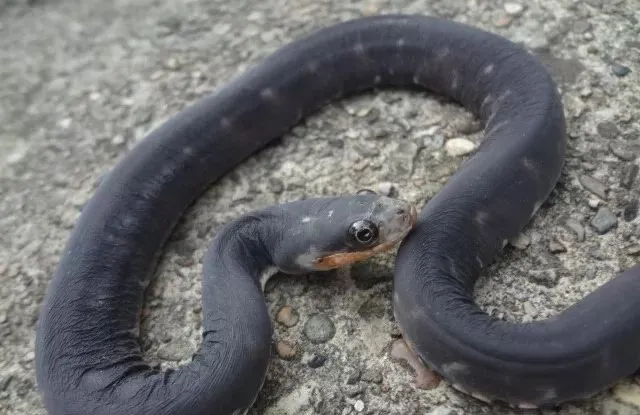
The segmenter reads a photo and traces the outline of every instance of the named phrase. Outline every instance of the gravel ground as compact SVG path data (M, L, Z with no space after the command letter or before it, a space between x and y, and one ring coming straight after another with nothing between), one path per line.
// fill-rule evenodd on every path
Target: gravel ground
M233 77L281 45L320 26L370 13L399 11L435 14L480 26L525 44L543 58L561 86L568 120L569 146L565 173L550 200L477 285L476 298L486 311L509 320L535 320L554 315L639 259L640 223L638 212L638 133L640 129L640 43L638 39L640 0L538 0L530 4L472 0L374 0L345 2L341 0L251 0L7 1L0 3L0 309L0 414L45 414L34 381L34 326L43 293L71 227L102 174L144 134L184 106ZM247 210L308 195L347 193L366 186L393 193L421 205L439 189L464 158L465 149L480 138L479 125L466 111L444 100L418 93L386 92L353 98L326 108L220 182L191 210L169 245L146 303L143 325L143 345L147 358L168 368L188 361L201 336L200 263L204 248L219 226ZM280 343L264 388L251 414L510 414L510 408L485 405L450 388L446 382L429 391L413 388L411 370L389 357L389 346L398 333L390 307L392 254L346 270L297 278L278 276L268 284L266 294ZM629 379L593 398L546 411L521 411L517 413L604 414L640 414L640 386Z

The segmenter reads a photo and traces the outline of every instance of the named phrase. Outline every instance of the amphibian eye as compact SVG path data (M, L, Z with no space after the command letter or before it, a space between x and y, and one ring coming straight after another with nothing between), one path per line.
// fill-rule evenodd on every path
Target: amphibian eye
M378 238L378 229L376 225L370 221L366 220L359 220L350 225L349 234L353 241L361 245L370 245L376 242Z

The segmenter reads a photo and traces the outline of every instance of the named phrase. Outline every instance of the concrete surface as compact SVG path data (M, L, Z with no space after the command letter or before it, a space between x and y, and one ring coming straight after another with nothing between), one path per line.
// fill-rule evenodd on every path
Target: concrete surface
M639 0L539 0L532 3L471 0L366 0L347 2L340 0L230 0L4 1L0 8L0 414L44 414L34 383L34 327L40 301L70 228L101 175L143 135L185 105L233 77L282 44L317 27L369 13L397 11L431 13L478 25L524 43L543 58L562 85L570 136L567 164L556 191L534 220L478 284L477 300L491 313L510 320L540 319L553 315L638 260L640 249L637 172L640 123L640 43L638 36ZM346 193L365 187L395 189L399 196L421 204L438 190L464 156L449 157L444 142L452 138L478 141L478 125L462 108L425 94L388 92L371 94L330 106L287 135L281 144L260 154L214 187L189 214L170 244L146 303L143 346L149 360L167 367L188 361L200 337L200 262L204 248L219 225L250 209L307 195ZM277 325L281 356L274 359L265 386L252 414L508 414L514 412L501 406L490 407L451 389L445 382L430 392L413 388L411 370L389 358L388 347L397 334L390 307L392 254L346 271L295 278L278 277L268 285L267 299ZM517 413L603 414L639 414L640 386L629 379L591 399L563 406L558 411L521 411Z

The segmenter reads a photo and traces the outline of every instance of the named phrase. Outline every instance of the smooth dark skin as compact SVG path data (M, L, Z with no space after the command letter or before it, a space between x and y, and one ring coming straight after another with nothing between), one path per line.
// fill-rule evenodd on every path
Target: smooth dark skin
M478 150L421 211L418 224L402 244L397 258L393 300L395 314L407 342L422 359L453 383L473 393L525 406L557 403L598 392L640 367L640 307L635 304L640 292L640 268L635 267L611 281L562 314L548 321L523 324L506 323L487 316L473 303L473 287L477 278L509 239L517 235L547 197L558 179L565 151L565 123L561 101L553 80L535 57L501 37L460 24L431 17L395 15L364 18L326 28L286 46L226 86L188 108L151 133L112 170L83 211L54 274L42 308L36 339L36 371L45 404L51 415L152 414L164 415L239 414L251 405L262 384L267 363L270 321L254 274L267 263L261 247L277 239L255 243L255 234L244 227L225 229L231 259L213 247L204 268L203 343L193 362L177 371L160 372L150 369L140 358L137 325L142 296L163 245L184 210L214 181L329 101L376 87L422 88L452 98L477 115L485 123L485 139ZM230 321L238 322L239 331L230 328Z

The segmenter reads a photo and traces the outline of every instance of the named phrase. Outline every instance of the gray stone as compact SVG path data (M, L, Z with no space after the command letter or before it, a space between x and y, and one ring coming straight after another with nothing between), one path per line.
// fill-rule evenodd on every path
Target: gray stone
M597 131L603 138L612 139L616 138L620 133L619 129L615 123L609 121L603 122L597 125Z
M627 189L631 189L640 170L639 166L635 164L631 164L629 165L625 165L622 170L622 174L620 180L620 185Z
M608 207L603 207L598 210L596 214L592 219L590 223L593 228L597 233L602 234L606 233L612 229L617 226L617 217Z
M541 270L530 270L528 274L531 282L551 288L557 284L559 277L555 269L545 269Z
M613 74L619 77L624 77L630 73L631 73L631 69L629 67L619 64L613 64L611 68Z
M313 343L324 343L332 339L335 334L336 330L335 326L331 319L327 315L320 313L311 316L306 322L304 326L304 335Z
M577 241L583 241L585 238L585 231L584 226L577 220L572 218L568 218L565 224L569 230L570 229L576 236Z
M581 175L579 178L580 183L590 192L602 199L607 199L607 188L605 184L599 180L587 175Z

